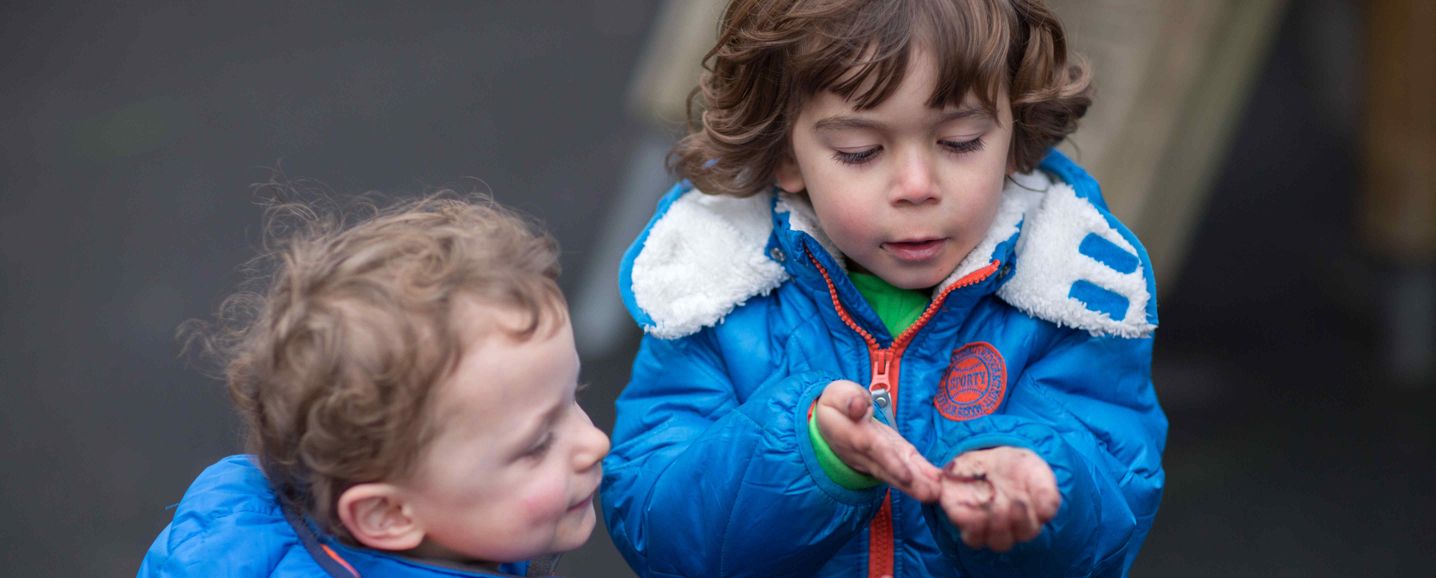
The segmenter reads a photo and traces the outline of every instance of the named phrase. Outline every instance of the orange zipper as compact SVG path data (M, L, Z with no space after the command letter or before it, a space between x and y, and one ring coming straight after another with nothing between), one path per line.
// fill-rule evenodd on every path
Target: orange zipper
M830 296L837 313L843 322L863 339L867 346L871 362L871 376L869 390L877 406L885 412L889 425L900 433L895 418L901 358L907 346L923 326L929 321L952 291L981 282L999 268L1001 262L996 259L986 266L967 275L945 289L933 299L918 319L896 337L890 347L882 348L875 338L854 320L840 301L835 285L830 275L809 250L807 256L824 278ZM892 498L890 489L869 528L869 578L880 578L894 575L895 540L892 519Z
M361 578L361 576L353 567L328 545L320 544L321 548L329 557L340 565L346 570L355 578Z

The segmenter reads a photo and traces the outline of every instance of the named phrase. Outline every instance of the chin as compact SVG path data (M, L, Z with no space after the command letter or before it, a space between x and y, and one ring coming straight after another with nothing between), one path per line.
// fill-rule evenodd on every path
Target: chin
M925 290L930 289L942 282L945 276L933 274L921 273L919 274L902 275L896 276L892 279L884 279L890 284L897 288L911 290Z
M545 554L560 554L574 550L584 545L592 535L596 525L596 514L591 506L580 519L566 520L560 523L555 527L553 537Z
M589 508L586 509L585 514L575 531L573 537L573 542L568 549L575 549L583 545L591 536L596 526L597 515L593 504L590 504Z

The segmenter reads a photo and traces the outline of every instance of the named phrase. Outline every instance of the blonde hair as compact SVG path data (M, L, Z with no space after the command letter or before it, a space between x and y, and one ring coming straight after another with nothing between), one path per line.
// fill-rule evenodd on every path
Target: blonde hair
M251 263L259 290L239 292L222 302L216 323L189 322L180 331L222 365L231 397L247 424L249 449L258 455L262 469L284 504L314 517L328 532L348 537L333 509L340 493L356 483L398 479L410 472L436 429L430 405L437 385L452 371L462 354L461 328L453 320L457 300L468 298L483 306L514 308L528 315L524 326L499 328L523 340L559 325L567 315L557 280L559 266L556 242L535 226L483 196L461 196L448 191L382 208L369 201L356 201L348 211L316 209L317 203L272 203L266 214L262 254Z
M806 100L827 89L850 101L860 111L880 105L901 84L913 47L920 44L933 51L940 68L929 106L958 105L970 90L994 114L999 90L1008 88L1014 123L1009 162L1019 173L1034 170L1049 149L1075 130L1078 121L1090 104L1090 73L1082 58L1070 59L1060 21L1038 0L732 0L723 14L717 42L704 58L704 74L689 100L689 135L676 144L669 157L670 169L706 193L746 197L771 187L776 167L789 154L791 125Z

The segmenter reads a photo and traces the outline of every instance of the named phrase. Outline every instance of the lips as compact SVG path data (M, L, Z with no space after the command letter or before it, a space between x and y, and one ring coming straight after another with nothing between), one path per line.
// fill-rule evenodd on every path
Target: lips
M568 508L571 511L578 511L591 506L593 502L593 499L597 491L591 493L583 499Z
M943 245L943 239L924 239L920 240L889 242L883 244L884 248L897 259L905 261L924 261L937 255Z
M569 507L569 511L576 511L591 506L598 490L598 482L593 484L594 489L584 497Z

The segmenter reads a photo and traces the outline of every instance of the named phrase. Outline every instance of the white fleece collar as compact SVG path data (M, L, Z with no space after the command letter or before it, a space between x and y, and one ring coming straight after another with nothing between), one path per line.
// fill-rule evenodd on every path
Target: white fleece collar
M1011 278L997 290L999 298L1035 317L1068 327L1083 329L1095 335L1105 334L1133 338L1150 335L1157 326L1147 316L1148 303L1151 299L1148 267L1142 251L1113 226L1116 221L1088 200L1079 196L1070 184L1057 181L1048 188L1041 201L1027 216L1015 249L1015 267Z
M789 277L780 264L768 258L764 250L772 232L771 195L756 195L745 198L708 195L693 189L672 203L664 215L650 227L642 250L632 263L631 288L635 302L654 322L644 329L655 336L669 339L681 337L717 323L733 309L755 295L765 294L778 286Z
M1037 171L1029 174L1014 175L1004 188L998 210L984 238L942 283L935 288L934 294L939 293L957 281L991 263L998 245L1007 240L1017 233L1027 214L1040 204L1044 194L1052 185L1052 180L1044 173Z
M1030 315L1061 325L1083 329L1092 333L1136 337L1150 334L1155 326L1147 320L1148 285L1138 251L1108 221L1104 214L1066 183L1055 181L1039 171L1013 177L1004 189L996 217L983 240L934 291L939 291L991 262L997 247L1018 233L1012 276L998 291L999 297ZM727 314L753 297L766 294L790 278L785 270L765 252L773 229L772 212L787 213L790 229L811 235L842 265L845 261L822 230L810 203L800 195L765 193L746 198L707 195L692 189L674 201L649 229L645 243L632 265L630 284L635 303L653 322L644 329L657 337L669 339L685 336L720 322ZM1118 257L1124 252L1139 263L1135 270L1122 272L1082 252L1093 235L1109 243ZM1116 308L1125 300L1126 310L1100 311L1081 299L1090 295L1110 297L1102 302ZM1086 292L1073 290L1077 284Z

